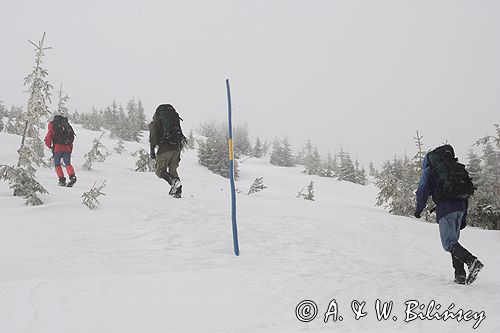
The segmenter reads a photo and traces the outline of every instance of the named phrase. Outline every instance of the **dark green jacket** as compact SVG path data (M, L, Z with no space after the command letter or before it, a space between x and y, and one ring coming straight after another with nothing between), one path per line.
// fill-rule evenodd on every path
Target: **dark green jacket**
M149 125L149 141L152 147L159 146L158 150L157 155L159 155L167 151L180 151L180 145L171 145L166 143L160 144L162 131L161 123L158 116L158 112L155 112L155 115L153 116L153 120Z

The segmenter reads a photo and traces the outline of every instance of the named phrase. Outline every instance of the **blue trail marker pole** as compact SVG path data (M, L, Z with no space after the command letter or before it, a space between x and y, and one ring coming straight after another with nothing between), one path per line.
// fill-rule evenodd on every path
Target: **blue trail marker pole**
M234 154L232 136L232 117L231 98L229 81L230 80L226 79L226 83L228 104L228 123L229 131L228 129L229 137L229 172L231 192L232 218L232 226L233 238L234 252L236 256L239 256L239 251L238 236L236 218L236 197L234 177Z

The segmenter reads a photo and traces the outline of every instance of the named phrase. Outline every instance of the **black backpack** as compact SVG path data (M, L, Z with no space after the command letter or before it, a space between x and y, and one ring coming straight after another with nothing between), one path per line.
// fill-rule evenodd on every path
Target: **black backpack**
M186 143L186 139L182 131L180 123L182 119L173 107L169 104L159 106L157 110L158 112L158 116L161 126L161 133L160 142L161 144L178 145L182 147Z
M67 117L59 115L54 116L53 124L54 134L52 140L54 144L72 144L74 141L75 134L73 129L69 123Z
M433 193L432 197L435 205L447 200L455 200L466 199L473 195L475 189L471 179L463 164L459 163L457 158L455 156L454 151L451 145L443 145L433 150L427 154L427 160L431 168L430 172L430 176Z

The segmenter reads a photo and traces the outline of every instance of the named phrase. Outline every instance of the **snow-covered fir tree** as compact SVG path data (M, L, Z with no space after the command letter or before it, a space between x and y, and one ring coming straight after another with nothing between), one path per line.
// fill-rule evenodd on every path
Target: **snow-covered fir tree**
M14 134L19 134L23 132L16 133L16 128L14 122L13 123L12 118L7 118L7 121L5 126L5 130L7 133Z
M209 124L202 124L199 131L199 132L206 137L198 140L198 160L200 164L206 167L213 172L226 178L229 178L230 174L229 165L229 155L228 134L225 126L221 126L217 127L214 122ZM234 153L234 175L236 179L238 176L238 165L237 160L239 157L235 151Z
M257 177L254 181L250 188L249 187L248 195L259 192L267 188L264 184L263 181L263 177Z
M254 157L259 158L263 157L263 147L262 142L261 142L259 137L257 137L255 142L254 147L252 152Z
M308 185L306 190L302 189L302 190L298 192L296 196L299 198L302 198L306 200L314 201L315 196L314 189L314 184L312 179Z
M406 155L402 158L394 157L392 163L389 161L385 162L382 168L376 177L375 184L379 189L377 197L377 205L387 207L390 213L403 216L413 216L416 205L416 200L415 191L417 188L418 180L415 176L414 169L414 164Z
M337 176L339 181L347 181L351 182L356 183L356 174L354 165L348 152L346 152L341 148L339 153L338 154L339 163Z
M279 139L275 138L272 143L272 147L270 157L270 163L274 165L278 165L279 166L281 162L282 151L283 149L281 143L281 141Z
M140 130L145 131L149 130L148 129L148 124L146 121L146 119L145 110L141 99L139 97L137 104L137 114L136 118L137 120L141 125L141 126Z
M282 140L282 147L283 147L282 151L281 162L282 166L289 167L293 167L297 164L295 164L293 152L287 136L285 136Z
M136 162L136 167L135 171L144 172L151 172L155 171L155 162L150 156L149 152L148 152L142 148L131 154L133 156L138 158Z
M500 126L495 124L496 135L487 135L479 140L474 144L482 148L482 156L480 157L471 149L468 155L468 170L471 177L476 188L475 192L469 202L469 224L488 229L495 229L500 230L500 168L498 167L500 164Z
M251 143L249 137L248 130L248 126L249 125L245 124L244 125L240 125L235 128L234 133L234 149L240 156L243 155L250 155L252 150Z
M44 150L39 148L44 146L40 136L39 130L43 125L42 120L47 118L50 114L48 103L50 103L50 98L52 86L47 80L48 72L42 67L44 52L51 47L44 47L45 32L41 40L36 44L30 41L35 48L35 64L32 71L24 78L24 85L29 87L28 90L29 96L26 117L24 120L24 126L22 134L21 145L20 150L32 150L28 153L32 159L31 161L38 166L45 165L44 158Z
M101 139L104 134L104 132L103 131L99 137L100 138L94 139L92 147L90 151L83 156L86 160L84 164L82 166L84 169L91 170L94 162L104 162L106 158L109 154L106 147L101 143Z
M106 180L104 180L102 184L98 186L97 187L95 182L92 187L88 192L84 192L82 196L83 200L82 199L82 203L90 209L93 210L97 209L97 208L100 203L98 199L101 196L106 195L103 191L103 190L106 186Z
M3 118L7 116L7 110L3 104L3 102L4 101L0 100L0 132L2 132L4 130L5 126Z
M500 153L500 149L496 149L494 145L489 141L487 141L483 148L482 162L483 168L478 187L479 191L475 194L478 198L478 208L481 212L479 221L483 227L490 229L500 229Z
M363 166L360 168L359 162L356 158L355 165L355 169L356 181L355 181L357 184L366 185L367 181L366 174L366 172Z
M14 192L14 196L23 196L26 200L26 205L39 205L43 204L42 200L38 196L38 194L45 194L49 192L37 181L35 175L36 171L29 163L23 162L22 165L14 166L0 165L0 179L9 182L9 186ZM21 154L28 152L25 149ZM28 158L24 157L21 159L25 160Z
M126 132L126 137L129 138L129 141L134 141L139 142L142 136L142 132L146 125L144 110L142 107L142 101L140 109L137 103L132 99L128 101L126 108L127 112L127 123L126 121L124 132Z
M271 144L267 139L266 141L262 143L262 156L266 156L268 154Z
M43 203L37 195L47 193L45 189L36 179L36 170L33 164L38 166L45 165L44 157L43 144L39 136L39 131L42 124L42 119L47 118L50 113L47 102L50 102L50 89L52 88L47 79L48 73L42 66L44 51L51 48L44 46L45 32L41 40L36 44L30 41L35 48L35 64L32 71L25 78L24 85L29 87L28 90L29 96L27 110L22 131L21 145L18 151L19 160L16 166L1 165L0 170L0 179L4 180L9 182L9 187L14 190L14 196L23 196L26 200L26 205L39 205ZM21 119L21 111L17 116L16 120Z
M377 175L377 171L374 167L373 162L370 161L369 166L369 176L375 177Z
M303 160L304 170L302 171L308 175L321 175L322 171L322 167L320 155L316 146L313 145L310 139L308 139L305 145L302 149L303 154L299 154L301 159Z
M186 139L187 141L187 142L185 146L186 148L192 150L190 149L195 149L196 145L196 141L193 130L194 129L190 129L189 133Z
M89 114L83 114L81 115L82 123L82 127L93 131L101 131L102 125L101 117L100 117L99 113L95 107L92 107L92 112Z
M63 87L61 82L60 88L58 92L58 102L57 109L54 114L59 115L66 117L69 117L69 110L66 105L69 99L69 96L65 93L63 91L62 87Z
M274 140L270 156L270 163L274 165L286 167L295 167L295 158L292 151L291 146L286 136L282 140L276 139Z
M330 151L328 151L327 158L325 162L323 167L322 176L331 178L335 176L335 171L336 167L334 164L335 162Z
M122 154L125 149L124 142L121 138L120 138L117 143L118 144L114 147L114 151L119 154Z

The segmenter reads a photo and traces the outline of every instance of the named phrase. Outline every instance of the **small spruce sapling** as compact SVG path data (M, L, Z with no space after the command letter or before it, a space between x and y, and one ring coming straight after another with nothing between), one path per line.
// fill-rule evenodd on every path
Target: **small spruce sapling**
M314 184L312 180L311 180L309 184L307 186L307 192L306 194L304 189L298 192L296 196L299 198L302 198L306 200L314 201L315 196L314 191Z
M115 152L119 154L122 154L125 149L124 142L121 138L120 138L118 142L117 143L116 147L114 147Z
M152 159L147 151L142 148L132 154L131 155L139 158L136 162L136 167L135 171L144 172L151 172L155 171L155 161Z
M101 191L106 187L106 181L105 179L101 185L96 187L96 183L94 181L94 184L91 189L87 192L83 193L82 197L83 199L82 203L90 209L93 210L97 209L97 206L101 203L98 201L98 197L102 195L107 195Z
M109 154L106 147L100 142L101 139L104 133L105 132L102 132L98 139L94 139L93 145L90 151L83 156L86 160L82 167L88 170L92 170L92 164L95 162L104 162L106 158Z
M267 188L263 183L263 177L257 177L254 181L249 190L247 194L249 195L263 190L266 188Z

